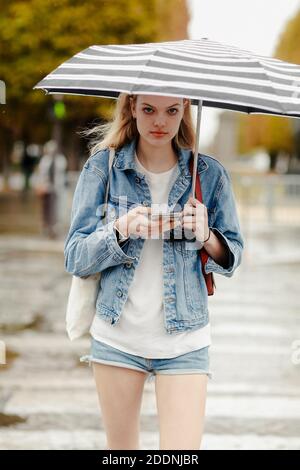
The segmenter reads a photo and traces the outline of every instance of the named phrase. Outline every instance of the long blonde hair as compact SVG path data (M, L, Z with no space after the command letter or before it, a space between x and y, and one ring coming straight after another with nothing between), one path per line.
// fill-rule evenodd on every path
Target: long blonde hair
M114 111L113 119L107 123L98 125L79 132L79 134L85 137L95 136L89 142L88 147L91 155L100 150L110 147L120 148L139 136L139 133L136 125L136 121L132 116L130 100L136 103L137 95L132 95L125 93L120 93ZM175 148L194 149L195 141L195 129L192 121L191 106L191 102L187 98L187 103L184 109L184 113L177 133L172 142Z

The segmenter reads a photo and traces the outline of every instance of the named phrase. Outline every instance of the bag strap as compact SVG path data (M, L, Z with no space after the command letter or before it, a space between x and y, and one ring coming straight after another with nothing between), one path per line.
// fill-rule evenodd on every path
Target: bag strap
M200 254L201 260L202 270L204 277L205 278L208 291L208 295L213 295L214 291L214 287L216 287L214 279L213 273L206 274L205 269L205 265L209 257L208 253L207 252L203 246L200 250ZM200 178L198 171L196 173L195 195L197 200L198 199L202 204L203 202L202 191L201 187ZM190 168L190 172L193 176L193 158L190 158L189 166Z
M202 190L201 188L200 177L198 172L197 170L196 177L196 183L195 187L196 199L198 199L202 204L203 202ZM200 250L201 258L203 265L207 262L209 256L204 247ZM193 165L193 159L191 159L190 162L191 171L192 171Z

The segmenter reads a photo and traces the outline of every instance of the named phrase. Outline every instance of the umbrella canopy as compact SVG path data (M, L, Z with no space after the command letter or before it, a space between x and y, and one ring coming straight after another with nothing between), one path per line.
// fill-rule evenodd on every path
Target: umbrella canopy
M147 94L190 98L192 104L198 105L194 156L192 190L191 196L195 197L201 115L202 106L213 107L248 113L260 113L294 117L300 117L300 66L260 55L203 38L198 40L187 40L138 44L116 45L94 45L76 54L57 68L36 85L33 89L41 89L52 94L70 94L117 98L120 92L132 94Z
M195 105L201 99L202 105L250 113L268 113L278 115L300 117L300 66L275 59L262 56L240 49L203 38L198 40L188 40L153 43L121 45L98 45L92 46L76 54L57 68L36 85L34 89L42 89L49 93L74 94L116 98L121 93L164 95L190 98Z

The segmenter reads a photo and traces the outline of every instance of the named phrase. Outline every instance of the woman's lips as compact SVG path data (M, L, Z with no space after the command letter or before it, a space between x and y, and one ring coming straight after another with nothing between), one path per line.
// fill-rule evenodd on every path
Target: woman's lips
M159 137L163 136L167 134L166 132L151 132L151 134L157 137Z

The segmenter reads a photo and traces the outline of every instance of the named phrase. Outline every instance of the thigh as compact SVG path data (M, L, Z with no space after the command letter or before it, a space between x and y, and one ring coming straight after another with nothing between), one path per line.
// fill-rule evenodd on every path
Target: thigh
M146 373L123 367L92 362L93 371L96 384L103 422L107 439L107 444L109 449L136 449L138 446L139 436L139 421L144 385L147 375Z
M200 449L204 423L207 383L209 377L205 374L158 374L155 378L155 387L157 408L158 412L160 436L160 449L183 449L187 450L196 449Z

